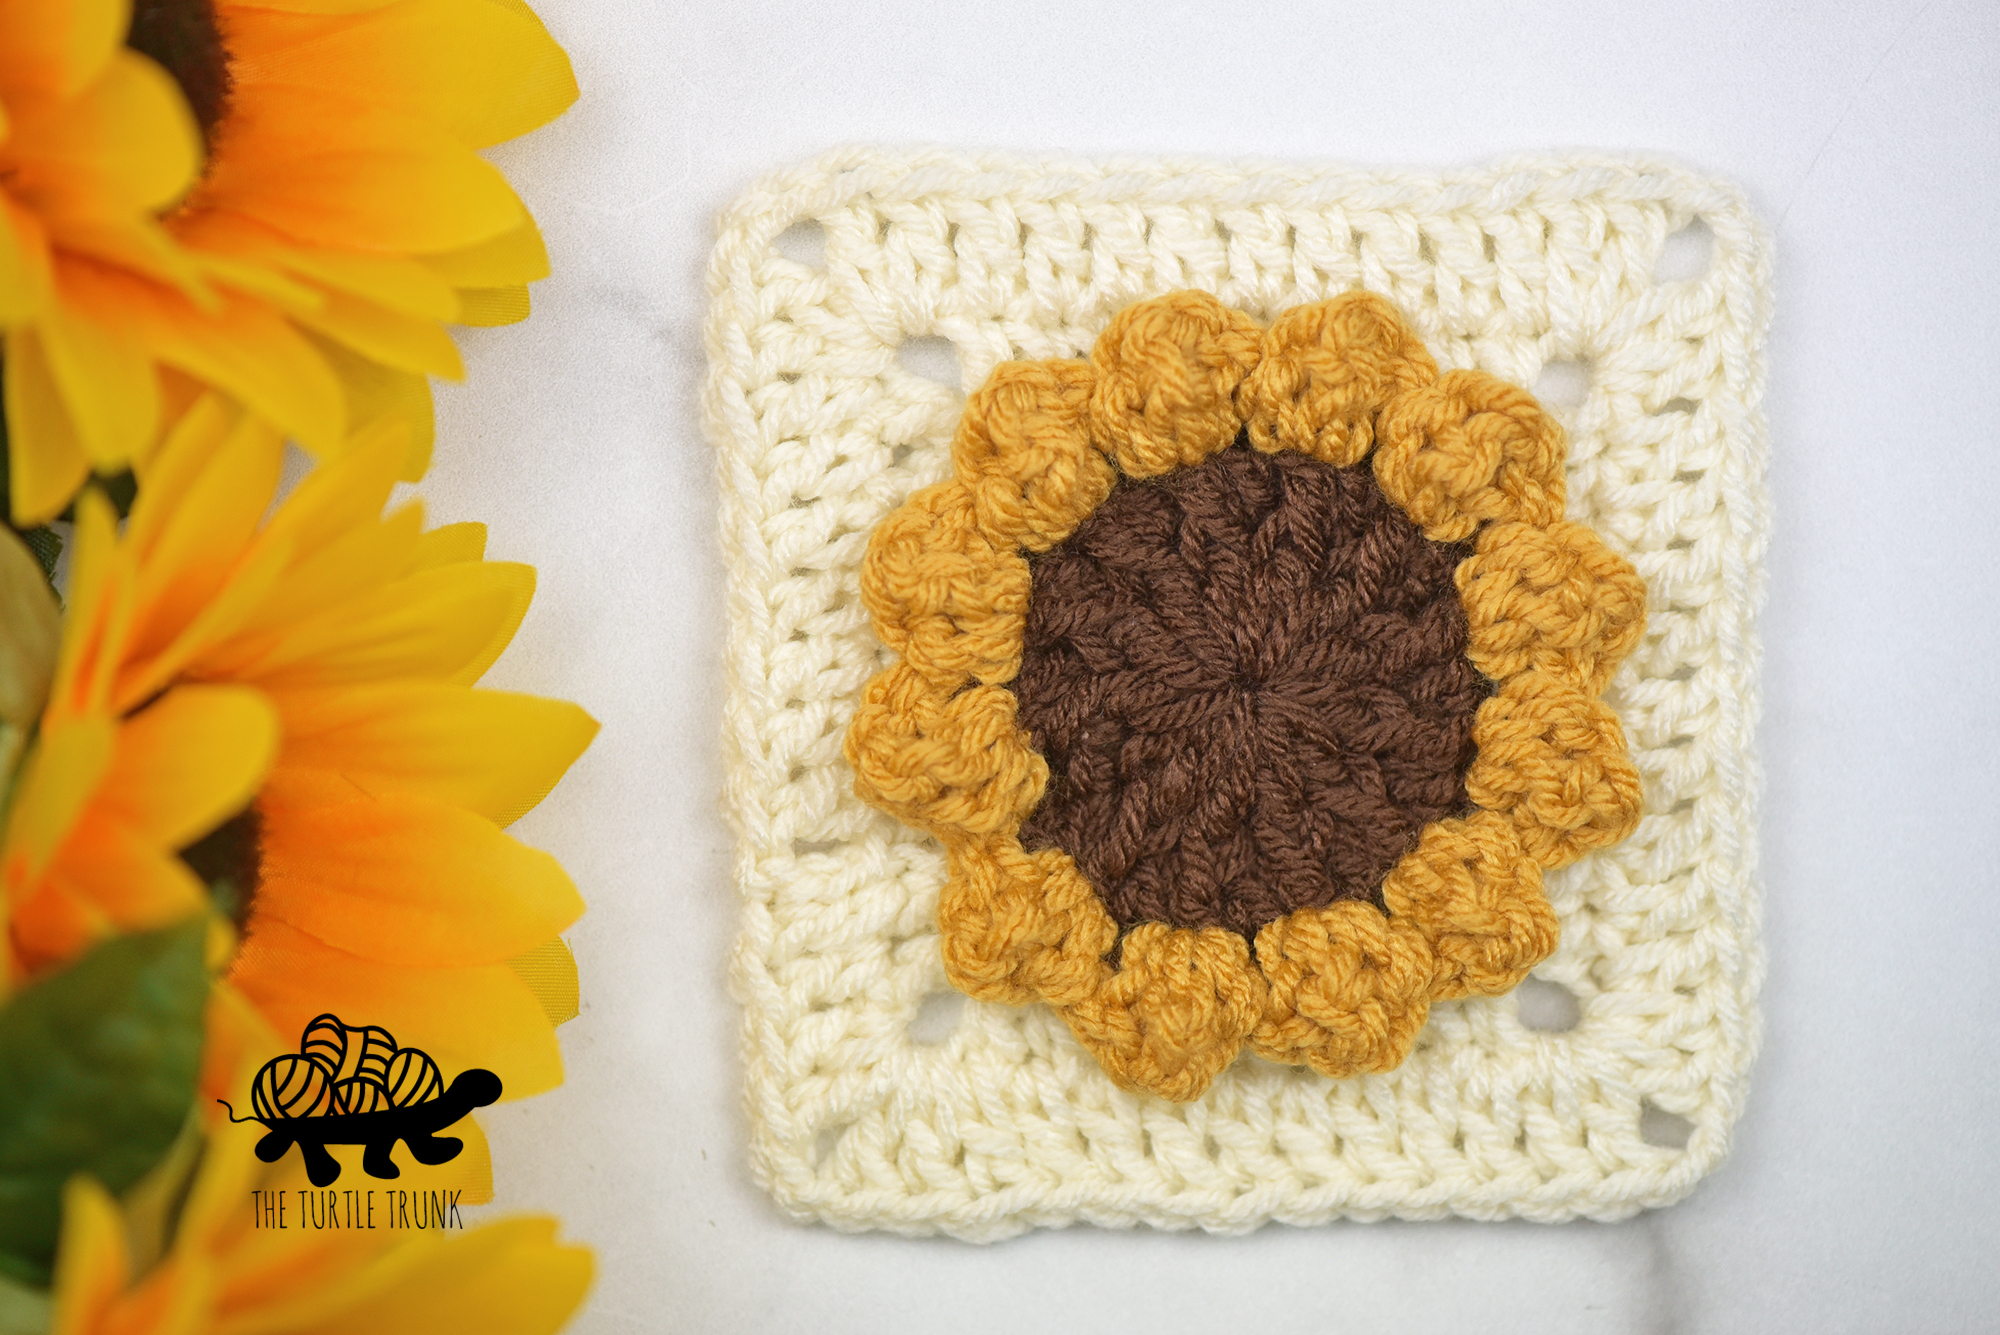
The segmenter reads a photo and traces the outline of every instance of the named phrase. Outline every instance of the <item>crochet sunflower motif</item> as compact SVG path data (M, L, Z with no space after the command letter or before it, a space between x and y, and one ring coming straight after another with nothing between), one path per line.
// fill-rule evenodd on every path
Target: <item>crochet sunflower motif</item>
M1083 360L1004 363L970 399L953 442L954 476L913 496L874 531L862 572L862 595L896 663L871 680L845 742L859 796L942 841L950 865L938 912L947 977L978 1000L1049 1003L1116 1082L1176 1100L1195 1099L1242 1048L1336 1078L1392 1069L1407 1055L1433 1000L1507 992L1557 944L1540 876L1632 832L1642 797L1616 716L1597 698L1643 630L1645 591L1634 570L1584 526L1565 521L1561 430L1527 392L1476 370L1443 373L1388 302L1362 292L1287 311L1267 330L1203 293L1182 292L1127 307Z

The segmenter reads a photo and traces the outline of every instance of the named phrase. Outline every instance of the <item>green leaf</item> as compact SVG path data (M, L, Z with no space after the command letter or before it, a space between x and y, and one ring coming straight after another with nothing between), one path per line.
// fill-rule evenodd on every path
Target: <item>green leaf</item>
M116 1195L134 1184L168 1151L181 1131L195 1095L208 979L202 954L207 922L200 918L162 931L111 938L63 970L21 989L0 1012L0 1272L46 1285L53 1265L64 1182L75 1173L89 1173Z

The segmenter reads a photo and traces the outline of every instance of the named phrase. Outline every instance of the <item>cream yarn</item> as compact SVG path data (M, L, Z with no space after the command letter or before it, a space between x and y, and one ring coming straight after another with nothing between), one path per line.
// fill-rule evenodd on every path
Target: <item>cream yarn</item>
M1613 1218L1680 1199L1725 1153L1757 1042L1756 638L1768 520L1762 399L1769 243L1735 189L1659 162L1596 157L1525 160L1448 176L1136 160L1102 163L852 148L765 179L725 212L712 258L705 426L721 457L723 546L730 570L725 748L744 918L732 976L743 1006L752 1163L780 1206L801 1220L984 1240L1073 1221L1226 1231L1348 1217ZM1547 879L1563 942L1535 976L1575 994L1582 1018L1562 1033L1526 1028L1516 996L1437 1004L1412 1056L1393 1074L1338 1082L1245 1056L1185 1106L1118 1091L1048 1009L959 1002L953 1027L933 919L944 866L937 846L856 799L840 742L865 682L886 661L855 591L867 532L913 490L942 477L963 392L917 372L949 342L967 387L1005 359L1083 355L1118 308L1175 288L1200 287L1260 319L1359 285L1396 301L1446 368L1474 366L1531 386L1549 362L1586 362L1589 391L1567 411L1569 510L1635 565L1650 591L1647 632L1609 687L1647 793L1637 834ZM1697 278L1655 279L1666 237L1699 218L1710 233L1710 262ZM1643 1133L1675 1118L1690 1129L1683 1147Z

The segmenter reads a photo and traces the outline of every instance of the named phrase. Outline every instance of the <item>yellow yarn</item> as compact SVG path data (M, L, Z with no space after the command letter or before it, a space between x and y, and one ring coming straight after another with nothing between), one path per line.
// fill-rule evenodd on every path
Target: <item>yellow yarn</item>
M948 696L906 663L898 663L870 680L847 736L845 755L855 771L857 795L910 824L939 836L985 835L1016 827L1035 808L1047 781L1047 765L1016 725L1016 698L1002 686L978 685Z
M947 976L953 985L976 999L1018 1004L1040 998L1060 1007L1090 1001L1112 970L1103 960L1117 942L1117 927L1067 853L1053 849L1027 854L1011 832L956 846L950 850L950 874L941 894L938 914Z
M1251 961L1248 945L1239 934L1219 928L1191 929L1146 922L1126 934L1116 972L1109 975L1092 998L1063 1008L1061 1013L1075 1035L1117 1083L1179 1101L1196 1098L1232 1059L1264 1013L1267 987Z
M1410 921L1422 932L1435 954L1436 970L1428 990L1433 1001L1472 995L1498 995L1511 989L1556 946L1560 927L1541 889L1541 867L1528 856L1512 823L1498 812L1481 810L1466 818L1437 821L1422 831L1417 848L1403 858L1383 881L1383 900L1392 918Z
M1089 404L1091 435L1129 477L1145 477L1196 464L1230 444L1244 425L1234 403L1237 391L1258 360L1262 330L1248 317L1222 306L1212 295L1198 292L1178 292L1128 307L1115 316L1092 350L1091 364L1096 376Z
M1386 916L1369 904L1342 900L1322 908L1300 910L1266 925L1257 935L1257 960L1270 985L1265 1015L1248 1038L1254 1050L1271 1061L1307 1065L1334 1079L1394 1069L1403 1059L1428 1015L1428 995L1435 969L1434 955L1422 932L1408 919Z
M1262 451L1294 450L1341 468L1357 463L1374 447L1377 412L1402 392L1434 383L1439 372L1427 349L1386 300L1372 293L1352 292L1329 301L1293 308L1280 315L1265 333L1262 357L1239 391L1238 402L1251 444Z
M1539 874L1623 837L1636 824L1642 795L1615 716L1596 697L1643 632L1645 592L1634 571L1584 526L1563 522L1562 432L1528 393L1478 371L1439 373L1421 342L1382 298L1360 292L1287 312L1267 331L1203 293L1182 292L1136 304L1117 314L1086 361L1007 362L971 397L953 444L954 480L916 493L871 535L861 589L883 643L902 658L871 680L845 740L860 797L943 840L951 867L938 912L946 974L956 987L983 1001L1050 1003L1118 1084L1181 1100L1197 1097L1242 1047L1335 1077L1392 1069L1408 1052L1433 1000L1506 991L1555 947L1557 929ZM1434 822L1383 881L1383 910L1355 900L1292 913L1261 928L1254 949L1231 931L1139 924L1124 936L1065 850L1023 851L1017 834L1049 779L1004 685L1019 669L1031 581L1024 554L1058 544L1109 494L1118 473L1144 478L1200 462L1245 430L1260 450L1293 449L1342 467L1369 458L1384 493L1435 540L1475 542L1455 579L1469 622L1468 659L1499 686L1475 718L1466 818Z
M1031 551L1043 551L1066 538L1110 493L1117 475L1112 463L1091 443L1087 418L1094 373L1085 361L1003 362L970 398L953 442L952 456L956 474L970 492L980 526L997 540L1012 540Z
M955 481L922 490L882 521L871 535L860 573L861 592L882 642L930 682L952 689L969 677L988 684L1007 682L1018 673L1031 580L1027 562L1018 550L997 543L975 517L975 505L966 487Z
M1379 415L1374 469L1382 491L1435 541L1455 542L1470 538L1483 521L1515 519L1542 526L1561 519L1564 504L1563 441L1559 427L1527 392L1481 371L1452 371L1430 384L1400 394Z
M1466 777L1467 796L1476 806L1509 816L1527 853L1544 869L1566 866L1588 851L1618 842L1636 827L1642 802L1641 783L1628 755L1618 720L1610 709L1559 677L1532 669L1507 679L1479 709L1472 732L1477 751Z
M1486 676L1502 681L1532 667L1569 681L1593 697L1605 688L1618 662L1636 645L1644 630L1645 588L1630 563L1609 550L1590 528L1566 521L1546 526L1505 521L1488 524L1479 531L1473 556L1461 563L1454 577L1469 619L1468 658Z

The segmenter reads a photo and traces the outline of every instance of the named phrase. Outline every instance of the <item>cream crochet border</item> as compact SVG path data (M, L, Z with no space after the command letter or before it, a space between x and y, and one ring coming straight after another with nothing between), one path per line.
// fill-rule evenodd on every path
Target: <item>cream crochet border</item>
M848 148L763 180L723 214L711 262L705 427L721 458L722 542L729 569L725 751L744 922L731 977L745 1009L744 1055L753 1167L782 1208L800 1220L983 1240L1074 1222L1234 1231L1347 1217L1614 1218L1678 1200L1724 1156L1758 1040L1757 638L1768 522L1763 394L1769 243L1735 188L1656 161L1579 157L1524 160L1447 176L1175 161L1109 162ZM948 1034L920 1042L910 1023L944 983L934 920L944 861L936 845L856 799L840 742L864 683L886 661L855 591L868 531L913 490L942 477L963 393L908 369L905 339L947 338L971 387L1003 359L1083 355L1115 310L1175 288L1200 287L1258 318L1360 285L1398 302L1444 368L1476 366L1527 385L1552 361L1588 361L1588 398L1567 413L1569 511L1634 563L1650 589L1648 632L1608 690L1647 790L1646 814L1634 837L1547 878L1563 944L1535 973L1578 997L1581 1022L1564 1033L1525 1028L1515 996L1437 1004L1411 1058L1393 1074L1338 1082L1245 1056L1186 1106L1118 1091L1046 1008L964 1003ZM1698 217L1714 236L1707 272L1684 282L1652 278L1666 236ZM1684 1149L1641 1138L1648 1104L1692 1124Z

